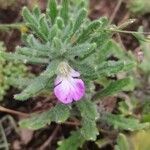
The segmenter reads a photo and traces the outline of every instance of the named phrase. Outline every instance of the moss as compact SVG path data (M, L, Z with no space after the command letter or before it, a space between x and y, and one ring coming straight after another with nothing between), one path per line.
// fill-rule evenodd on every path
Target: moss
M27 67L23 64L16 62L9 62L4 59L3 56L0 55L0 101L2 101L4 96L6 95L6 92L10 87L11 86L10 81L11 78L17 78L21 76L22 77L28 76L27 75ZM0 42L0 51L5 51L5 47L4 49L3 44L4 43Z

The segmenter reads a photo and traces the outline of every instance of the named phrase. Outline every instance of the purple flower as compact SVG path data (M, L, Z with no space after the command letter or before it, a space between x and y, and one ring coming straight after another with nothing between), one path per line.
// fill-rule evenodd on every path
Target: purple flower
M58 68L59 73L55 81L55 85L54 92L59 101L65 104L71 103L71 102L80 100L84 95L85 93L85 88L84 83L80 78L79 80L80 73L72 69L66 62L61 62Z

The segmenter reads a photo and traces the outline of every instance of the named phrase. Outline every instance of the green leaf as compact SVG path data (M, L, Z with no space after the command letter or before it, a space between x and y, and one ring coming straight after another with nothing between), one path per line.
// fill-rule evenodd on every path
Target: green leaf
M32 56L28 56L15 53L7 53L3 52L1 53L3 57L7 60L18 61L25 63L40 64L48 64L49 63L49 59L45 58L36 57Z
M22 15L25 21L29 24L34 27L37 27L38 25L37 19L35 18L34 17L31 13L27 7L24 7L22 11Z
M65 27L63 19L61 17L57 17L56 19L56 23L59 28L62 29Z
M57 35L58 31L58 26L55 24L51 29L49 33L49 34L48 38L51 42L56 35Z
M108 40L99 51L98 56L99 60L103 61L108 59L108 58L111 54L111 50L110 52L111 46L112 48L111 42L112 41Z
M95 43L89 44L90 43L85 43L83 44L77 45L73 47L66 52L66 56L70 58L70 56L73 56L73 60L75 56L77 56L81 59L86 57L87 55L88 57L88 53L89 54L95 50L96 46L96 44Z
M103 63L99 65L98 70L98 75L101 76L109 76L114 75L122 71L128 70L132 69L135 65L135 64L134 62L126 61L128 62L124 61L106 61L108 62L103 62Z
M62 104L58 104L52 109L51 113L51 117L50 117L53 122L62 123L64 122L69 118L70 114L70 106Z
M106 60L111 56L113 56L121 60L126 60L127 62L127 60L131 62L131 61L135 61L133 59L132 60L130 55L129 57L129 53L124 50L117 42L111 39L108 38L103 40L106 41L102 43L105 43L100 45L103 45L100 49L98 53L99 53L98 58L99 56L99 60L103 61ZM108 41L106 40L109 39ZM103 35L102 36L103 38Z
M119 71L123 70L124 66L124 63L126 62L118 61L120 62L110 61L106 61L108 62L104 62L99 66L98 71L99 69L99 74L97 75L102 76L109 76L113 75L117 73L119 73Z
M124 48L119 45L119 43L115 42L117 41L111 40L110 43L109 51L113 52L110 54L116 57L121 60L135 61L133 59L132 60L130 55L129 57L129 54Z
M99 29L103 31L97 31L93 37L92 36L91 42L95 42L97 45L99 52L99 54L101 54L101 50L104 46L110 39L111 37L111 33L107 31L107 32L102 30L105 30L103 29ZM109 56L111 54L111 50L109 50ZM107 50L106 51L107 53Z
M73 34L79 29L85 18L87 14L87 13L86 9L81 9L83 10L80 10L79 14L74 24L73 29Z
M56 63L58 62L52 62L47 68L45 72L41 73L41 75L35 78L21 93L14 96L15 99L24 101L25 100L26 100L31 97L35 96L44 89L45 89L47 85L48 85L51 80L51 79L54 75L58 64Z
M96 100L103 97L110 96L122 91L127 91L132 89L133 87L133 80L130 78L123 78L125 79L121 79L110 83L106 88L101 91L96 93L93 99Z
M117 139L117 145L115 146L115 150L130 150L129 144L127 139L125 135L121 133L120 133Z
M97 20L101 23L100 24L98 28L99 29L94 32L93 33L92 37L91 38L91 42L95 42L97 45L99 52L100 52L104 45L110 40L111 36L112 35L110 31L106 31L105 28L107 28L108 24L109 24L109 20L107 18L103 17L102 17L99 19Z
M41 11L39 7L40 6L35 6L33 9L33 14L38 20L40 16L41 15Z
M85 141L85 139L84 139L79 131L75 131L73 132L72 132L70 136L66 139L63 140L58 143L59 144L59 148L58 146L57 150L78 150L78 148L82 146Z
M53 40L53 49L54 49L56 50L52 52L56 54L54 55L58 55L59 52L60 54L62 47L62 43L60 39L56 37L54 37Z
M39 22L39 29L47 38L48 36L49 30L49 26L45 15L44 13L43 15L41 15Z
M80 131L83 137L87 140L95 141L97 137L97 136L99 133L99 132L96 125L95 120L89 120L89 118L85 119L87 118L83 118L82 123L82 129L81 127Z
M49 57L49 52L47 51L41 51L37 49L26 47L17 47L16 50L17 53L20 54L32 57L32 56L35 57Z
M68 21L68 23L64 29L63 34L63 39L64 41L69 41L70 42L70 37L73 26L73 21L71 19L69 23ZM68 40L68 39L69 39L69 40Z
M32 48L33 49L35 49L44 53L50 52L51 48L50 50L50 43L48 42L44 44L42 43L41 42L39 39L35 38L36 37L32 34L27 35L29 36L25 36L27 37L23 39L26 41L24 41L26 45Z
M49 0L48 9L48 15L50 16L52 24L56 23L55 22L55 18L56 19L58 13L56 0Z
M47 76L51 78L55 73L56 75L56 70L58 66L59 63L61 63L57 60L52 61L49 65L48 65L46 69L42 74L42 75Z
M70 114L70 110L69 106L61 104L57 104L55 107L46 112L39 114L34 115L30 118L26 119L20 121L19 124L21 127L26 128L33 130L36 130L44 127L52 122L62 123L66 121L68 118Z
M46 35L40 30L38 29L40 28L36 28L40 26L39 25L34 29L31 30L35 31L36 36L38 36L40 40L44 42L44 43L48 42L48 39Z
M23 90L20 94L17 94L13 97L17 100L22 100L22 101L26 100L31 97L36 96L36 94L43 90L47 85L50 79L49 77L41 75L41 76L36 77L29 85L28 87Z
M114 127L114 128L122 130L134 131L143 129L148 128L150 127L150 124L148 123L140 123L140 121L134 118L126 118L120 115L109 114L106 114L105 118L104 116L104 120L110 125L113 125Z
M96 140L97 135L99 134L98 130L96 126L96 121L98 118L98 114L97 109L95 104L88 100L83 100L79 102L76 105L80 112L82 117L82 128L80 129L81 133L86 140Z
M49 111L39 114L34 115L30 118L21 120L19 123L20 127L25 128L32 129L30 130L35 130L45 127L46 125L51 123L51 119L50 119L49 115L51 112L52 111Z
M86 41L90 36L92 34L95 32L96 32L96 30L100 27L101 23L99 20L97 20L92 22L84 29L83 29L82 33L81 33L76 42L77 43L82 43Z
M85 64L76 63L76 61L73 65L81 74L84 78L85 79L89 80L92 79L92 80L96 79L97 75L97 73L95 71L94 67L93 67L89 64L85 63Z
M67 24L69 17L69 0L62 0L62 8L60 12L60 15L63 19L65 24Z
M89 100L84 100L77 102L76 105L79 110L80 110L81 116L85 118L89 118L90 120L94 120L98 119L99 114L98 116L98 114L96 105Z
M11 78L9 79L9 83L10 85L19 89L22 89L28 86L33 80L31 77L31 79L29 78L20 77L18 78L14 77L16 78Z

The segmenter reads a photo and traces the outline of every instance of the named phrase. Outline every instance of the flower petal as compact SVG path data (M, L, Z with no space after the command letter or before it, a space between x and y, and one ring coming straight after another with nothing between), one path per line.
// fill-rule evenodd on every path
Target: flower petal
M80 75L80 73L72 69L71 68L70 76L73 77L79 77Z
M74 84L73 88L71 92L72 92L72 98L76 101L80 100L83 96L85 93L85 87L84 82L80 79L74 79Z
M55 81L55 85L54 92L59 101L65 104L67 104L73 102L73 100L77 101L81 99L85 93L85 89L84 82L80 79L77 78L80 76L80 73L72 69L71 69L69 73L68 74L68 75L59 74L56 79Z
M71 103L73 100L71 91L70 87L70 83L66 80L63 80L61 83L54 88L54 92L59 101L60 101L65 104Z

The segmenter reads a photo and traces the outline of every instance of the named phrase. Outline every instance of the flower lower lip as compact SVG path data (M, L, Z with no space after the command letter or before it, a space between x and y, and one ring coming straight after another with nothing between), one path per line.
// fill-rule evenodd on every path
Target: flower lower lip
M73 102L74 101L78 101L83 97L85 93L85 88L84 83L80 78L79 79L80 73L76 71L71 68L67 75L61 73L60 75L59 73L55 81L55 85L54 92L56 97L57 97L59 101L65 104L68 104Z

